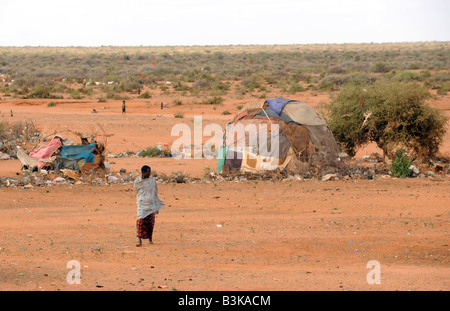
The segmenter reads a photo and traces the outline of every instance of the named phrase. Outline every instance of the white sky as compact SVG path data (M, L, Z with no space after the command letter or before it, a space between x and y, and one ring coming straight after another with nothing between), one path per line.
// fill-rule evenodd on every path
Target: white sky
M402 42L433 41L450 41L450 0L145 0L0 0L0 46L100 46L104 45L123 46L206 45L253 44L281 44Z

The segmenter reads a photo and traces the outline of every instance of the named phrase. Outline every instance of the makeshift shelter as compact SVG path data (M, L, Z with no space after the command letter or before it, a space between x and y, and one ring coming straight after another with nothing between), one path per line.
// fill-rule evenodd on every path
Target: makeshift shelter
M223 138L223 145L219 151L217 163L217 172L238 169L244 172L250 172L254 173L268 170L285 169L289 171L296 171L310 164L325 165L335 165L338 159L339 149L332 133L324 118L308 105L299 101L279 98L247 103L228 125ZM256 128L256 136L251 132Z
M73 141L58 135L54 136L47 145L42 146L35 150L27 154L22 148L18 147L17 155L22 165L22 169L39 170L44 168L49 171L53 169L55 174L59 174L60 171L71 172L70 176L75 176L75 173L90 173L98 168L104 169L104 158L103 153L106 147L102 144L98 143L94 140L95 135L88 137L80 133L76 133L81 139L81 144L75 145ZM88 138L92 139L89 142Z

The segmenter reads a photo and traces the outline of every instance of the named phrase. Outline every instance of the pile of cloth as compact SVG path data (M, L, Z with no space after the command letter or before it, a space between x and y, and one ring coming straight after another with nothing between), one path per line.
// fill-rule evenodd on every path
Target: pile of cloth
M18 145L17 156L21 162L22 170L27 169L33 171L39 171L43 169L47 171L53 170L56 175L62 171L73 171L68 174L74 177L75 173L89 172L97 168L102 167L103 163L103 156L104 146L95 142L90 142L82 137L81 144L75 145L73 141L67 138L60 136L54 136L52 140L46 145L34 150L28 154Z

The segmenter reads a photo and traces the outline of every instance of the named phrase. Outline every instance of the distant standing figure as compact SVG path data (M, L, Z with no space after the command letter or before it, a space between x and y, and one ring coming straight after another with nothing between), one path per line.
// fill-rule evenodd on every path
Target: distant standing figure
M158 194L157 185L154 178L150 177L151 169L149 166L145 165L141 167L141 175L137 177L134 183L134 187L137 194L137 220L136 225L138 241L137 239L136 247L142 246L142 239L149 239L149 243L153 245L152 239L155 220L155 215L158 214L160 209L164 207L165 204L159 199Z
M126 106L125 101L124 99L122 106L122 115L125 114L126 114Z
M138 96L140 94L141 90L139 88L138 91Z
M163 102L161 102L161 110L163 110Z
M11 109L11 117L13 117L13 111Z

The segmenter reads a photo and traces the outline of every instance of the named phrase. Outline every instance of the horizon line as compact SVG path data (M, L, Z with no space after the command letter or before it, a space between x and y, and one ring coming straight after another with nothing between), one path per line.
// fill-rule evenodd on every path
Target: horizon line
M165 45L1 45L0 43L0 48L90 48L113 47L137 47L135 48L142 47L192 47L222 47L245 46L301 46L324 45L372 45L395 44L407 44L430 43L449 43L450 40L431 40L429 41L397 41L375 42L374 41L368 42L353 42L335 43L331 42L327 43L275 43L271 44L265 43L250 43L242 44L238 43L234 44L193 44L191 45L187 44L173 45L169 44Z

